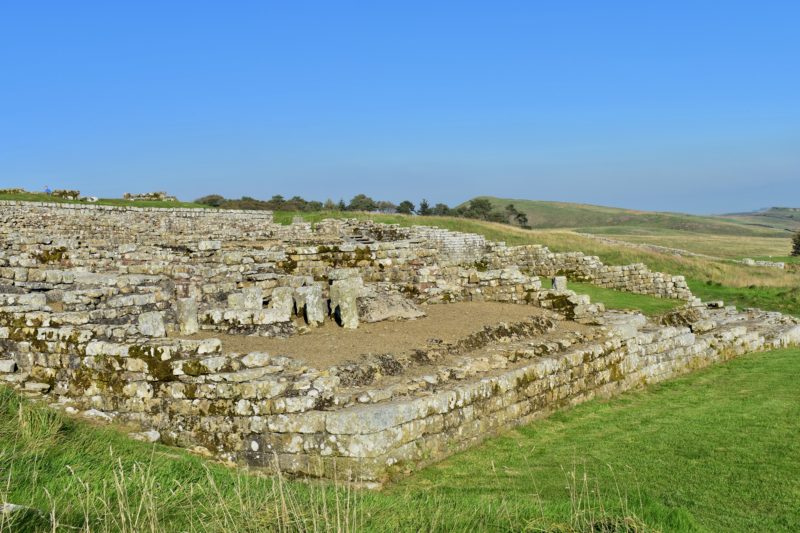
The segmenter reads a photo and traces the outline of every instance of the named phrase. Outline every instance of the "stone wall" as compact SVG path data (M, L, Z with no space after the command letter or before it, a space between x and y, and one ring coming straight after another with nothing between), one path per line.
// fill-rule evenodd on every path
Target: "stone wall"
M393 475L446 456L500 430L599 395L605 396L664 379L744 352L800 342L798 320L773 313L705 308L689 291L682 277L651 272L642 265L612 267L581 253L554 253L542 246L508 246L473 235L431 228L407 228L361 221L330 220L315 224L274 225L270 213L119 207L0 203L0 380L25 394L39 397L71 413L132 423L166 441L246 465L279 468L289 473L329 477L347 470L364 483L381 483ZM360 320L421 316L418 306L446 305L466 301L504 302L537 310L527 320L495 324L451 343L427 342L408 353L381 353L319 369L279 353L225 352L219 339L176 338L202 329L229 335L292 336L319 326L357 328ZM563 275L607 287L687 300L687 307L658 323L635 314L607 312L602 305L562 287L543 289L539 276ZM378 314L369 308L377 302L383 306Z
M665 298L691 300L693 296L683 276L650 271L643 263L619 266L604 265L597 256L589 256L579 252L555 253L541 245L521 246L498 250L497 257L494 261L511 263L530 268L533 273L543 276L563 275L574 281L588 282L602 287Z

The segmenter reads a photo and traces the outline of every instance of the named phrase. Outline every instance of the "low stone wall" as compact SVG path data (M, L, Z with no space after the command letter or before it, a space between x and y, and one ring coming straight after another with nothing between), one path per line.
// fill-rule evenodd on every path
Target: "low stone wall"
M800 341L799 321L776 313L706 310L691 294L682 277L649 271L644 265L610 266L582 253L555 253L542 246L506 246L475 235L430 228L407 228L355 220L279 225L272 222L271 213L8 203L0 203L0 381L74 413L134 423L161 436L162 440L251 466L278 467L289 473L330 477L346 471L365 483L380 483L393 475L448 455L498 431L598 395L610 395L743 353ZM450 343L423 340L408 353L378 353L325 368L314 368L279 353L223 353L219 339L181 340L174 336L195 334L199 328L229 335L292 336L320 326L356 329L361 321L416 318L424 313L416 306L448 304L485 301L530 306L534 317L514 323L497 323ZM563 276L611 288L686 300L687 307L657 324L637 315L613 313L562 286L545 291L538 276Z
M606 288L654 296L660 298L669 298L689 301L694 297L683 276L673 275L651 271L643 264L635 264L620 266L611 266L603 264L598 257L586 255L580 252L556 253L541 245L530 245L511 247L499 246L485 256L490 264L515 264L530 270L532 274L543 276L552 276L563 275L574 281L587 282Z
M474 445L486 437L598 396L606 397L647 384L654 383L748 352L800 343L800 326L791 326L775 334L744 325L724 327L699 335L686 328L644 326L644 317L615 330L605 342L549 356L533 357L533 362L506 372L496 372L479 380L438 390L423 397L355 407L313 414L286 414L276 418L266 417L270 432L254 431L244 439L242 455L247 464L274 469L276 459L281 470L313 476L333 477L347 472L354 480L366 483L381 483L396 473L405 473Z

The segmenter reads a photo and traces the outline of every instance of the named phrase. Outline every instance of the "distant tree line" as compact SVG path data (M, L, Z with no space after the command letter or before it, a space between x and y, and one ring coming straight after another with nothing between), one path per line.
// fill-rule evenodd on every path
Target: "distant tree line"
M513 204L508 204L503 208L495 208L490 200L485 198L477 198L464 205L452 208L443 203L430 204L427 199L422 199L417 206L409 200L403 200L398 205L388 201L376 200L364 194L357 194L348 203L341 199L337 202L329 199L324 202L306 200L298 196L287 199L278 194L267 200L260 200L246 196L239 199L227 199L217 193L196 199L196 203L224 209L232 209L310 212L319 211L349 211L372 212L391 214L396 213L409 215L416 214L422 216L450 216L482 220L514 225L529 228L527 215L517 210Z

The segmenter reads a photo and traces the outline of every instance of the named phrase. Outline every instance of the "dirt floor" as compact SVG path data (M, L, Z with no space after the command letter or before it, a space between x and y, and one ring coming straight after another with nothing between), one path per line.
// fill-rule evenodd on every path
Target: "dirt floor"
M286 355L318 368L339 364L345 361L356 361L365 355L391 353L398 354L424 347L433 339L450 343L482 330L486 326L507 322L517 322L529 317L547 314L552 317L547 311L531 306L490 302L464 302L458 303L422 306L427 316L419 319L407 321L387 321L369 324L363 323L355 330L343 329L331 321L326 321L325 325L303 334L288 338L275 338L224 334L212 331L202 331L185 339L218 338L223 342L223 351L241 353L261 351L276 355ZM563 321L558 324L561 331L578 330L586 327L573 322Z

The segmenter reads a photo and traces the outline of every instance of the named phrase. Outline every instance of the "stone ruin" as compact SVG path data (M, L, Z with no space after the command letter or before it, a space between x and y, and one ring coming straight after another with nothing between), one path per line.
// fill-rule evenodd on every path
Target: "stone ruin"
M132 193L126 192L123 196L124 199L130 201L166 201L177 202L178 200L176 196L170 195L163 191L154 191L156 192L140 193Z
M25 395L37 397L68 413L138 427L132 437L181 446L233 463L307 476L348 478L366 485L376 485L472 445L490 435L597 396L609 396L752 351L800 343L799 320L775 313L704 304L694 297L682 277L649 271L644 265L610 266L582 253L554 253L542 246L509 246L474 235L421 226L403 227L349 219L277 225L269 212L118 207L11 202L0 203L0 380ZM686 301L686 306L654 320L634 312L611 311L568 289L568 280L586 281L605 287ZM553 278L552 289L542 287L541 277Z

